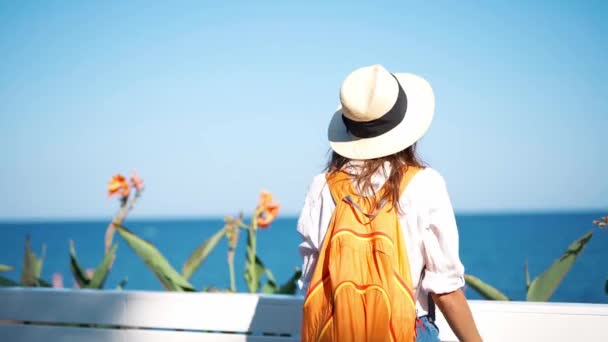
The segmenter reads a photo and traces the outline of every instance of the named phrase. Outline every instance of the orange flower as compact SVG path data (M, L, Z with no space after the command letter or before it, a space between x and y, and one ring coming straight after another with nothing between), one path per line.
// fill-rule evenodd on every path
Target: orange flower
M130 178L132 186L139 192L140 191L143 189L143 179L142 179L137 175L135 171L132 172L131 180Z
M263 228L267 228L277 217L279 213L280 207L280 203L272 201L272 194L266 191L261 191L260 196L258 207L260 214L257 219L258 227Z
M272 202L272 194L269 192L264 190L260 192L258 207L263 207L267 205Z
M110 181L108 187L108 195L109 197L113 196L117 194L124 198L128 197L130 192L129 184L127 182L124 176L120 174L116 174L118 175L113 176Z

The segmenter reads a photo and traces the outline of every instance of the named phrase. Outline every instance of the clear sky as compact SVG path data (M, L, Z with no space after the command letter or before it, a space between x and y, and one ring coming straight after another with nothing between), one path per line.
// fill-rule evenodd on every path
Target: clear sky
M414 72L426 78L434 88L437 103L434 123L420 145L423 158L444 175L455 207L458 212L608 208L608 35L608 2L598 1L493 1L485 4L450 1L418 2L381 2L179 1L1 1L0 9L0 219L27 218L97 218L112 215L117 203L107 198L106 185L111 175L137 169L147 184L146 194L134 214L141 217L225 215L253 209L259 189L271 190L283 206L283 214L298 214L310 179L323 168L327 155L326 126L338 103L338 89L343 78L356 67L379 63L394 72Z

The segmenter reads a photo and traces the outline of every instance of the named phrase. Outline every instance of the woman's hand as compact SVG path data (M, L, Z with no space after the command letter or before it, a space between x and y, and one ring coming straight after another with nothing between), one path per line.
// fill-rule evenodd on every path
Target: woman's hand
M452 330L460 341L465 342L476 342L483 341L478 331L465 296L461 289L456 290L456 291L444 294L432 294L433 299L447 321Z

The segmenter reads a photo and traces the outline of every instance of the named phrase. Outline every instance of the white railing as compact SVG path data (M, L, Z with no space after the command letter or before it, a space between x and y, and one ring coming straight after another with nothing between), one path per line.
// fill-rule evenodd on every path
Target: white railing
M298 341L300 325L302 298L289 296L271 296L247 294L154 292L139 291L85 290L28 288L0 288L0 340L13 342L58 341L183 342L202 341L235 342L239 341L270 342ZM608 341L608 305L602 304L535 303L513 302L470 301L474 315L485 341ZM438 322L442 341L458 341L438 311Z

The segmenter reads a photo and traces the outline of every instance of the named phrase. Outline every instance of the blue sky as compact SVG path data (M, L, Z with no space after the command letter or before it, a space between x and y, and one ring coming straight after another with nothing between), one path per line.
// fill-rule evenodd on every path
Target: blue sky
M608 8L603 1L506 1L487 4L440 1L422 5L411 2L317 2L295 3L263 1L219 2L162 2L7 1L0 4L0 219L27 218L95 218L111 216L117 204L106 197L106 185L111 175L137 169L147 184L146 194L134 214L141 217L222 215L253 209L259 189L270 189L282 204L284 214L298 214L309 182L322 168L327 156L326 125L338 102L338 89L343 78L356 67L379 63L395 72L414 72L426 78L433 85L437 101L434 124L420 143L422 157L445 176L454 205L458 212L607 208L608 200L607 158L608 98L608 25L602 15Z

